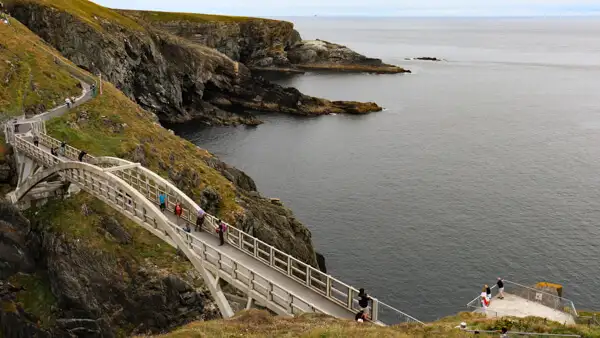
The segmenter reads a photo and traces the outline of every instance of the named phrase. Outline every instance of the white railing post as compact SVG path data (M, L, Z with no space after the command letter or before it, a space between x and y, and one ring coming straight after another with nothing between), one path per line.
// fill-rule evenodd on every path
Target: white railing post
M292 276L292 263L291 256L288 256L287 263L287 270L288 276Z
M249 288L251 291L254 290L254 277L255 279L254 272L252 271L250 271Z
M331 283L331 279L328 275L326 278L326 295L327 297L331 297L331 289L332 285Z
M306 269L306 283L309 288L311 287L311 270L309 266L307 264Z
M244 236L242 232L240 231L238 231L238 241L239 249L243 251L243 236Z
M372 308L371 320L375 322L379 321L378 320L378 313L379 301L376 299L372 299Z
M257 241L255 237L253 237L253 253L254 257L257 257L258 255L258 250Z
M269 258L270 266L273 266L274 264L274 252L273 247L270 247L270 251L269 255L270 254Z
M347 301L347 308L351 309L353 308L352 304L353 300L352 290L349 286L348 288Z

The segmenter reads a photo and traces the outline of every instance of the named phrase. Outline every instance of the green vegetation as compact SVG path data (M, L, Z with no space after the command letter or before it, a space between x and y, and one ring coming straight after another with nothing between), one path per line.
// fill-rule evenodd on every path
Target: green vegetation
M103 30L101 23L105 20L111 23L116 24L135 30L143 30L142 26L130 18L120 14L116 11L99 5L91 1L85 0L4 0L5 4L8 5L16 3L23 4L38 4L44 6L51 7L63 11L72 15L91 25L93 27L99 30Z
M121 13L138 17L146 21L159 22L186 21L198 23L215 22L243 22L253 20L278 21L277 20L265 19L250 17L237 16L217 15L206 14L186 13L152 11L143 11L123 10Z
M51 231L65 235L68 239L77 240L80 244L111 255L116 267L120 266L120 261L125 261L129 264L135 263L142 265L148 260L160 270L168 271L170 273L183 273L193 268L187 259L177 254L176 250L148 231L117 213L103 202L86 193L82 192L71 198L61 201L52 201L39 209L29 213L28 217L42 220L51 227ZM131 244L121 244L100 230L102 219L108 216L112 216L131 234L133 239ZM82 211L82 205L86 205L90 213L86 216Z
M41 326L44 327L49 328L53 326L56 319L51 309L56 305L56 300L51 291L50 285L47 277L41 273L31 275L19 273L10 278L10 282L17 287L21 286L25 288L25 291L21 291L17 293L17 301L31 314L38 318Z
M191 323L169 334L159 336L165 338L226 337L245 337L249 338L278 337L292 337L315 338L331 337L348 338L373 338L392 337L396 338L421 337L474 337L473 333L465 333L455 328L463 321L468 324L468 329L475 330L500 330L503 326L513 331L547 333L557 333L578 334L584 337L600 337L600 328L592 329L582 326L570 326L566 327L559 323L546 321L536 317L519 318L488 319L479 314L465 312L430 323L424 325L410 324L405 324L389 327L382 327L370 324L359 324L352 321L337 319L323 315L307 314L293 318L275 317L264 311L251 310L242 312L232 319ZM499 334L482 334L476 336L483 337L498 337Z
M104 94L72 110L61 118L53 119L47 123L47 129L50 135L60 140L64 140L76 148L83 149L94 156L115 156L140 161L132 155L137 152L142 153L147 167L165 178L169 177L169 170L174 173L183 173L186 178L180 187L192 196L198 196L205 187L210 186L218 192L222 198L220 209L220 216L229 221L233 221L236 214L240 209L235 199L235 186L218 172L207 165L203 160L211 156L208 152L179 137L174 135L155 122L152 114L142 109L110 84L104 83ZM191 178L195 172L197 179Z
M0 116L0 120L13 116L22 115L26 109L37 107L38 112L42 107L42 111L63 102L66 97L77 96L81 93L78 81L70 76L68 72L55 64L53 55L49 53L44 49L51 50L39 38L16 20L12 19L10 25L0 25L0 111L6 116Z

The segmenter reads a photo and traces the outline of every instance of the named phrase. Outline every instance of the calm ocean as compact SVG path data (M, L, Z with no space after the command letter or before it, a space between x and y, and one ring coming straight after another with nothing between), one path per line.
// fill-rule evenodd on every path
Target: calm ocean
M291 18L305 39L319 38L345 44L364 54L413 69L412 75L304 75L278 80L282 84L294 86L309 94L334 99L376 101L387 110L366 116L329 116L318 118L261 115L266 123L256 128L208 128L190 124L176 128L176 132L248 173L264 195L281 198L311 230L317 249L326 256L329 272L422 320L431 320L465 310L466 303L478 295L482 284L493 283L498 276L526 284L547 281L564 284L565 297L572 299L579 309L599 307L600 291L600 20L588 18L547 19L377 19ZM448 60L438 63L403 60L420 56L435 56Z

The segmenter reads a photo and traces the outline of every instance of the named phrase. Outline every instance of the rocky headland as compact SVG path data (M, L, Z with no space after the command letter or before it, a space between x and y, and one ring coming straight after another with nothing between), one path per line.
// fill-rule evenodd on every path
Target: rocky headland
M120 11L121 13L157 29L169 32L195 43L217 49L232 59L243 63L252 70L275 71L290 73L300 73L306 71L326 71L384 73L410 73L408 69L383 63L380 59L366 57L345 46L321 40L304 40L291 22L275 20L239 17L229 17L184 13L171 13L144 11Z
M54 4L38 1L11 0L7 4L8 12L80 67L101 75L147 110L154 112L162 122L183 122L193 120L219 125L260 123L250 112L255 111L313 116L327 114L362 114L383 110L373 102L331 101L306 95L294 88L286 88L252 75L251 67L290 67L298 69L334 69L367 67L384 71L392 66L382 64L380 60L367 58L342 46L328 43L303 43L290 22L256 19L240 20L223 17L218 21L191 22L184 14L171 13L173 18L166 21L148 19L152 12L115 11L98 6L84 13L74 10L80 1L67 5L60 2Z

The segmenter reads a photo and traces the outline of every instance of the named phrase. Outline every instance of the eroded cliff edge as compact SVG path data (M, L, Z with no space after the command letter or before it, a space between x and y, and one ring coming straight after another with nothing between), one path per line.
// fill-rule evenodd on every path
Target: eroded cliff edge
M367 57L356 52L345 46L322 40L303 40L291 22L276 20L240 17L215 16L199 14L124 10L119 12L139 22L184 38L191 42L217 49L232 59L243 63L251 69L296 72L304 70L321 70L355 72L394 73L410 73L410 71L401 67L383 63L381 59Z
M84 6L82 0L73 1L67 6L61 7L62 2L51 4L44 2L21 0L11 0L7 7L12 15L79 66L94 73L99 73L144 108L157 114L161 121L180 122L196 119L212 124L259 123L248 111L260 111L304 115L308 116L335 113L361 114L382 110L377 104L348 101L331 101L305 95L293 88L285 88L271 83L259 77L254 77L244 63L235 61L217 50L176 36L165 30L142 24L115 11L103 7L87 4L83 15L77 6Z

